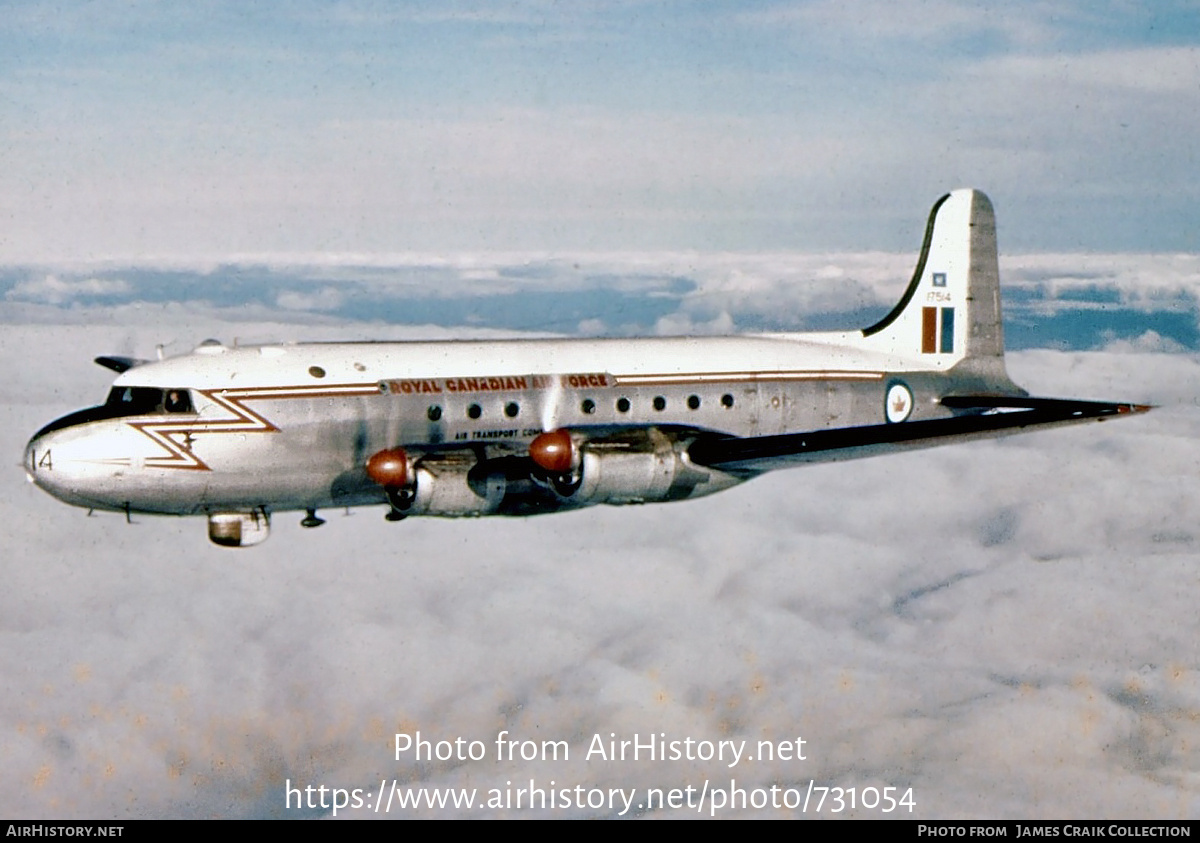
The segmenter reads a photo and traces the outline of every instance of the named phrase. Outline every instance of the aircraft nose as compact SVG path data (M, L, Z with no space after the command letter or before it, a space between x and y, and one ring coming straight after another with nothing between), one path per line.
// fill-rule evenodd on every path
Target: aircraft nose
M28 479L46 493L66 503L91 508L119 508L129 496L128 472L132 463L125 431L119 426L89 418L90 411L80 411L50 423L35 433L26 445L23 464Z
M72 458L75 449L70 442L64 442L61 430L48 431L44 429L33 436L26 445L23 464L28 481L47 493L65 502L74 503L74 496L83 490L79 487L82 480L86 485L86 478L80 471L76 460ZM67 452L64 460L63 450Z

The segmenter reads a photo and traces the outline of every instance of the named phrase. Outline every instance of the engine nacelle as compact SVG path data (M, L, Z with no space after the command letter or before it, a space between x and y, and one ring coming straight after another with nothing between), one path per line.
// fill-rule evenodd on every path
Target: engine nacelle
M615 439L584 442L580 449L579 483L567 494L559 493L566 499L584 504L623 504L670 501L709 494L735 485L739 480L722 472L692 465L677 442L659 430L652 428Z
M470 517L492 514L498 511L505 494L507 481L502 473L485 473L473 453L449 453L425 455L415 466L415 492L406 513L413 515L430 515L448 517Z
M512 454L490 457L478 449L452 449L427 453L414 459L397 447L376 453L367 464L368 476L385 488L392 510L386 516L394 522L412 515L471 517L495 514L533 514L600 504L625 504L668 501L709 494L735 485L741 479L717 470L692 464L686 455L686 442L654 428L619 431L598 439L586 439L586 432L559 430L543 433L532 442L528 458Z
M248 512L226 512L210 513L208 523L208 536L213 543L225 547L250 547L261 543L269 537L270 527L269 514L264 510L253 510Z

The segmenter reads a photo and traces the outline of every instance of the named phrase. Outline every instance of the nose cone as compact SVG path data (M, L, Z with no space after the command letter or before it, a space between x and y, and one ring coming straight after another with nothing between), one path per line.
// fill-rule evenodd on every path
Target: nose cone
M40 432L33 436L26 445L23 462L27 480L55 497L65 500L61 474L54 471L53 456L53 447L54 433L44 434Z
M37 483L35 459L36 447L40 437L35 436L26 445L23 462L27 480L33 483Z
M43 490L66 503L93 508L108 508L107 504L116 462L128 465L129 460L111 460L112 439L101 426L85 423L74 423L73 414L50 424L38 431L26 445L23 464L28 479Z

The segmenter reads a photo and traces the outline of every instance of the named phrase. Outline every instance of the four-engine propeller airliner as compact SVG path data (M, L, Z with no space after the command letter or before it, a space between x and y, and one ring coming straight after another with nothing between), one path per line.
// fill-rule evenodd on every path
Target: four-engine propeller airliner
M305 510L304 527L319 526L319 508L379 504L395 522L410 516L532 515L593 505L674 501L721 491L770 470L820 461L847 459L1143 412L1145 405L1031 397L1009 379L1005 369L994 214L986 195L961 189L939 199L930 214L916 270L898 305L878 323L858 331L718 337L301 344L230 348L209 340L187 355L151 362L115 356L95 361L119 373L104 404L65 416L39 430L27 445L24 462L30 480L57 498L80 507L121 512L208 516L210 540L225 546L251 546L267 538L272 513Z

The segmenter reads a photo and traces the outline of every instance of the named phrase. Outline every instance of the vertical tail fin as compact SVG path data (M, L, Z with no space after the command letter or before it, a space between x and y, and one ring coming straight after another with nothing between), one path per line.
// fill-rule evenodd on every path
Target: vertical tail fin
M982 192L965 188L943 196L933 207L927 225L923 246L912 280L898 304L884 319L861 332L869 345L876 350L918 361L921 368L946 370L969 360L967 368L1009 384L1003 362L1004 348L994 210L990 201Z

